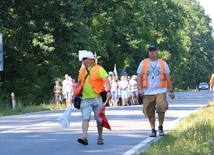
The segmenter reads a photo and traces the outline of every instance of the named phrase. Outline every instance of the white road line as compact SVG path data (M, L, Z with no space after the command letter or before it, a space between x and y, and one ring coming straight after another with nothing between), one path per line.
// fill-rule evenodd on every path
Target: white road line
M160 137L156 138L152 138L150 137L146 139L134 147L123 154L124 155L130 155L139 154L141 152L144 147L145 149L149 147L152 143L160 139ZM140 152L139 151L140 149Z
M44 122L31 125L25 125L21 127L16 128L9 130L1 131L0 133L9 133L13 131L17 131L25 128L39 125L50 123L52 121L48 121Z

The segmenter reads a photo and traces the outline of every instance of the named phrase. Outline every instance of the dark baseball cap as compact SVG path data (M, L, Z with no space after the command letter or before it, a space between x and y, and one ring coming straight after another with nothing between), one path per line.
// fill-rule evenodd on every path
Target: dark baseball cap
M151 50L157 50L158 48L158 46L156 45L150 45L148 49Z

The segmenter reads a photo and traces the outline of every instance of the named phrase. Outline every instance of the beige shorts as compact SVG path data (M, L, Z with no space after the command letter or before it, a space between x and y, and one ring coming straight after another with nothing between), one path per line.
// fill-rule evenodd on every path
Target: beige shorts
M101 120L98 116L97 118L97 115L102 107L103 104L101 96L96 97L98 98L90 99L86 99L82 100L81 107L82 119L83 121L87 120L90 121L91 117L92 110L94 113L94 119L99 122L101 122Z
M157 113L161 113L161 112L165 113L168 108L168 102L166 100L166 93L160 93L162 94L152 95L147 95L143 96L143 107L142 112L143 110L144 115L148 117L155 116L155 110Z

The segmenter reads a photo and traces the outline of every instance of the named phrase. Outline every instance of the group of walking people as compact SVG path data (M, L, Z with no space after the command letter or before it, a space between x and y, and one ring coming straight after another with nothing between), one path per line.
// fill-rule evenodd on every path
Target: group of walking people
M56 80L55 83L54 90L53 90L55 94L55 100L56 104L61 104L63 100L64 98L67 106L67 107L71 105L72 99L71 101L73 93L76 86L76 84L75 80L71 78L72 77L67 74L65 74L65 78L62 82L61 84L59 80Z
M109 103L109 106L121 106L136 105L141 104L143 103L139 103L138 98L138 92L137 79L137 75L133 75L132 77L126 75L122 75L119 79L114 72L109 72L109 79L111 86L111 99Z
M77 82L74 90L71 94L67 94L68 99L72 94L71 101L72 103L78 94L82 94L81 110L82 118L82 137L77 139L78 142L84 145L88 145L88 133L89 123L91 119L91 114L93 110L94 114L94 118L96 121L98 133L97 140L97 145L103 145L104 143L103 137L102 133L103 133L102 119L98 117L98 113L99 113L104 103L101 95L103 91L105 91L106 97L112 105L117 105L118 100L119 100L118 96L120 96L122 105L127 106L131 95L131 104L138 104L137 97L143 97L143 102L142 111L144 115L148 118L151 129L151 133L150 137L156 137L158 132L160 136L164 136L163 124L165 116L165 113L168 108L168 103L166 99L167 92L172 100L174 97L174 93L170 75L170 70L168 64L163 60L158 58L158 53L159 51L157 45L151 45L148 49L148 53L149 57L141 61L137 69L137 75L135 75L130 78L127 76L121 76L120 80L113 74L109 75L103 67L97 64L96 65L95 57L91 51L87 51L82 55L81 60L83 65L80 70ZM158 115L158 130L156 130L155 119L156 112Z

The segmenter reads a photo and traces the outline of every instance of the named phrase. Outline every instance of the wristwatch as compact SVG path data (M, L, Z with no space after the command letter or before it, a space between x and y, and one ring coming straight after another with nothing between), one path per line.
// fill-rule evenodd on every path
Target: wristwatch
M112 92L109 90L107 90L107 92Z

